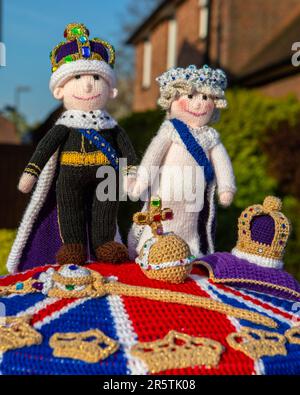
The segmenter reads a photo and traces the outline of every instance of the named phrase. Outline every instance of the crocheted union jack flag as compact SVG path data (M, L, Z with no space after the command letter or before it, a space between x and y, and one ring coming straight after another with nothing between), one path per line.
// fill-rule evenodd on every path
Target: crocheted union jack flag
M133 287L132 295L111 292L101 296L80 298L54 298L38 292L19 295L13 294L0 298L2 311L6 310L6 316L31 316L30 327L43 336L41 343L17 348L11 348L4 351L1 347L1 328L0 336L0 374L36 375L81 374L88 375L111 374L127 375L138 374L192 374L201 375L300 374L300 346L299 335L292 337L291 330L300 321L296 303L264 294L252 292L212 283L200 268L195 268L187 281L178 285L165 283L146 278L137 265L130 263L120 265L104 264L89 264L89 268L112 280L123 284L142 287L152 290L155 297L151 300L147 297L135 296ZM102 333L110 340L112 347L106 355L98 358L96 354L83 347L81 356L65 356L65 349L57 351L53 345L54 339L64 338L63 334L72 333L71 337L66 335L64 346L68 348L76 336L91 330ZM27 272L0 278L0 287L21 283L49 267L42 267ZM245 316L228 315L229 310L217 311L214 307L215 301L223 303L217 305L243 309ZM161 290L173 291L184 294L181 304L165 297ZM274 323L273 327L263 326L251 318L256 311L262 318L267 317ZM206 306L200 307L193 305L189 300L195 300L195 296L201 297L210 302ZM242 334L246 327L246 336ZM88 363L86 358L91 358Z

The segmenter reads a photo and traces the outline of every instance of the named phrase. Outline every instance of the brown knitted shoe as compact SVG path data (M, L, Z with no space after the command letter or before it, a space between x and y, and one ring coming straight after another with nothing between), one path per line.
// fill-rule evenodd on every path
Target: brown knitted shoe
M86 248L84 245L80 244L63 244L60 248L56 256L57 263L61 265L70 264L83 265L86 263L87 257L87 253Z
M127 247L124 245L114 241L110 241L97 248L95 252L96 252L96 256L98 261L101 262L108 262L117 263L129 261L129 257Z

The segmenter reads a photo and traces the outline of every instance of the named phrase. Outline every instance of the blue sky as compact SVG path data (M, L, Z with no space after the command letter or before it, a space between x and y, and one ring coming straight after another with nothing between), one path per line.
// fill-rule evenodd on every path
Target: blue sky
M63 34L65 26L71 22L83 22L88 26L92 37L100 37L117 46L124 37L118 37L116 33L120 22L120 15L125 10L129 0L56 0L52 1L46 0L4 0L4 11L3 40L6 46L6 59L7 67L0 67L0 110L5 105L14 105L14 92L17 85L31 86L31 92L22 94L20 109L30 123L42 120L58 104L52 97L48 87L51 67L50 66L49 53L55 45L64 39Z

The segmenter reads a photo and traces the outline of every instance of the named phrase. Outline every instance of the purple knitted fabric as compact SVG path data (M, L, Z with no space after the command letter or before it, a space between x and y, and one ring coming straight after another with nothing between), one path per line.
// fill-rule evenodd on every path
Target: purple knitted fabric
M300 285L290 274L283 270L278 269L261 267L226 252L220 252L201 258L201 260L207 263L210 267L214 277L211 281L224 280L228 279L225 284L268 294L278 297L286 298L291 300L300 301ZM265 284L255 284L251 281L259 281ZM286 289L282 289L274 288L274 286L280 286ZM247 281L245 283L237 282L242 279ZM291 291L297 292L298 296L292 293Z
M62 241L60 236L57 212L57 204L55 188L56 182L56 177L54 177L53 183L45 202L40 212L39 213L24 249L18 267L18 272L25 271L37 267L56 263L56 255L62 244ZM93 251L91 251L88 232L87 228L87 239L88 255L87 257L88 261L95 261L95 257Z
M69 55L71 55L78 52L78 48L77 41L73 41L69 43L67 43L65 44L58 49L56 56L56 62L58 62L65 57Z
M275 224L273 218L269 215L262 215L254 218L251 222L251 239L254 241L262 243L267 245L271 245L274 237L275 231Z
M57 214L55 188L52 186L51 190L42 209L39 214L25 247L18 267L18 271L25 271L32 268L49 264L55 264L56 262L55 256L62 243L59 233L59 230Z
M74 54L78 52L78 48L77 41L72 41L61 46L58 50L56 56L56 62L60 62L66 56ZM109 56L107 50L103 44L96 42L90 41L90 45L92 52L94 52L100 54L103 59L107 62L109 61Z
M90 44L92 52L94 52L100 54L103 59L107 62L109 61L109 58L107 50L104 46L103 44L96 42L91 41Z

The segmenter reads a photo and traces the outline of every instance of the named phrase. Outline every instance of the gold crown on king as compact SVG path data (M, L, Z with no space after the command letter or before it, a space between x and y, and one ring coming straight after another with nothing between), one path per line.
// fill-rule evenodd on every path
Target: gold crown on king
M262 205L258 204L249 207L243 211L238 221L238 242L232 253L240 258L244 258L259 265L264 266L278 268L282 268L283 264L282 260L287 242L290 234L291 228L289 221L285 215L281 213L282 203L279 198L272 196L267 196Z
M50 53L50 58L52 65L52 72L55 72L61 65L78 60L97 60L107 62L113 69L115 61L115 52L114 47L107 42L98 38L89 39L89 31L83 23L72 23L67 25L64 34L66 41L58 44Z

